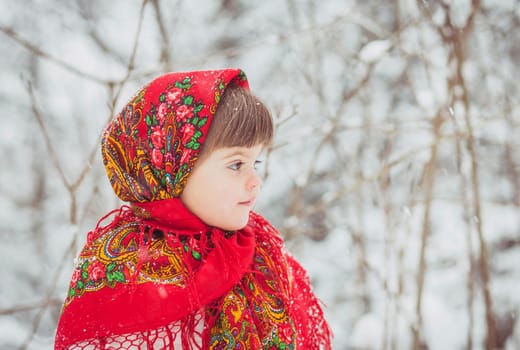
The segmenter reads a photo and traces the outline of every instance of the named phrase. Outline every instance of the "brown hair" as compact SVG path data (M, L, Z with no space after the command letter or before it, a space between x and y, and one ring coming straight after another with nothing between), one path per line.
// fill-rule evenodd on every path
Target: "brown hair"
M202 158L218 148L227 147L251 147L260 144L267 146L271 145L274 132L274 128L271 114L265 104L255 96L247 89L235 85L231 85L226 88L219 103L209 131L206 139L204 142L200 156Z

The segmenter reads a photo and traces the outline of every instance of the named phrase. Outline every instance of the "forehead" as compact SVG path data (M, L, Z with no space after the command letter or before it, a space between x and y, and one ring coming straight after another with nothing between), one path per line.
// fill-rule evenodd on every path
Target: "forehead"
M224 160L230 158L236 157L255 158L262 152L264 146L263 144L259 144L251 147L238 146L232 147L223 147L216 149L209 154L207 158L211 158L217 160Z

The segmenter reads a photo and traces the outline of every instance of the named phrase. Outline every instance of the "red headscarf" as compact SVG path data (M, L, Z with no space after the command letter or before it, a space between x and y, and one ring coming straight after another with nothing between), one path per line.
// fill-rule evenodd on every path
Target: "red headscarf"
M107 173L115 192L122 200L131 203L109 214L115 214L112 222L105 226L98 225L87 237L87 241L77 261L56 334L55 349L226 349L230 348L253 349L330 349L330 333L317 300L311 290L308 278L302 267L284 251L282 241L277 231L258 214L251 213L249 223L243 230L228 232L208 226L186 208L178 198L196 161L223 92L230 83L248 89L247 79L240 69L223 70L166 74L156 79L139 91L107 127L102 142L102 154Z

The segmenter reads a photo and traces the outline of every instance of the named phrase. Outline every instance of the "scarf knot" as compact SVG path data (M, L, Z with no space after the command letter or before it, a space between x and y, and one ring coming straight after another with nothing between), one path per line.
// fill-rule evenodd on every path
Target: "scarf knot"
M179 198L166 199L141 203L136 202L131 204L130 208L137 219L143 223L176 232L176 233L190 235L204 233L209 230L208 226L199 218L193 214L187 209Z

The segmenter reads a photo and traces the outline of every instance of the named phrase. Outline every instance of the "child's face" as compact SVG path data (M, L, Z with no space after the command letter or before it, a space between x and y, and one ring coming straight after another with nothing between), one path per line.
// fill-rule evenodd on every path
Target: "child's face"
M219 148L203 158L198 162L193 170L181 195L181 199L187 208L208 225L225 230L239 230L247 225L249 214L255 203L260 190L261 180L256 172L255 165L263 147L261 144L250 148L244 147Z

